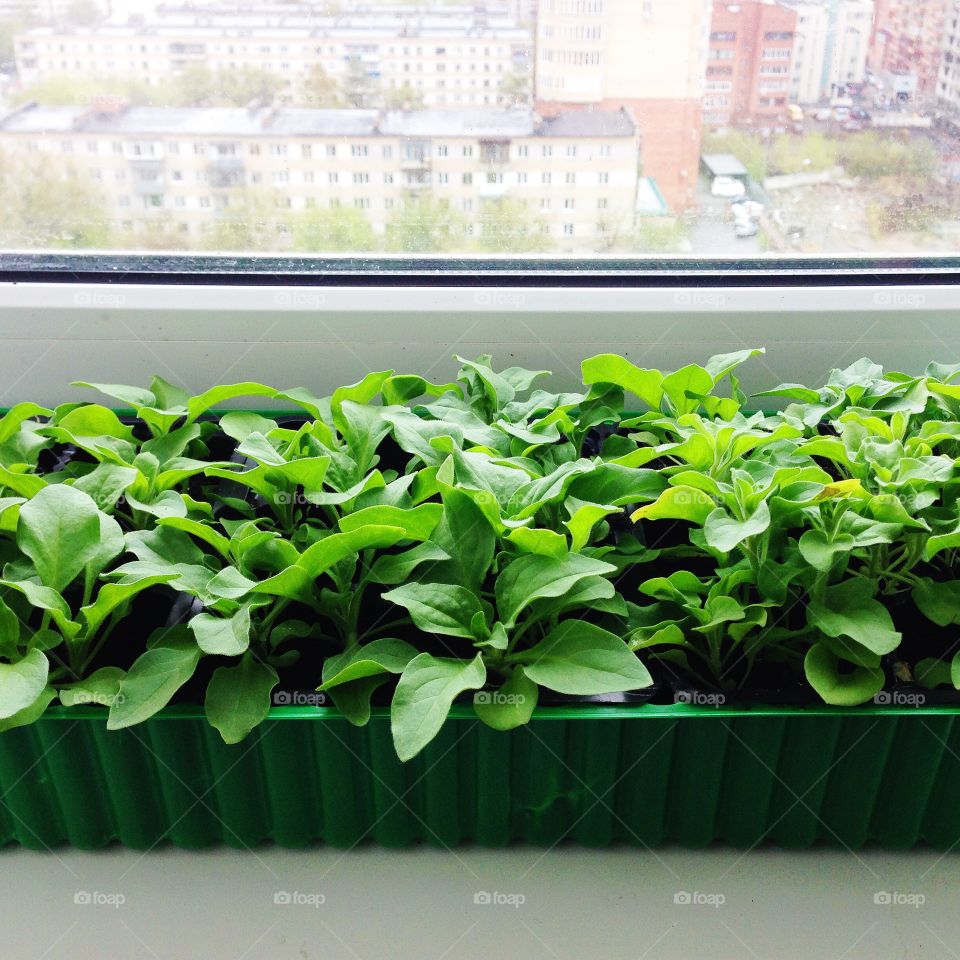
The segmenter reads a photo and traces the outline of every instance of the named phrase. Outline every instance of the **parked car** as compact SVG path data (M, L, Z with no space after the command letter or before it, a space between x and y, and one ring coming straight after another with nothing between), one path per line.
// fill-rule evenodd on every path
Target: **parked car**
M734 226L735 237L739 239L755 237L759 231L758 225L753 220L738 220Z
M860 108L854 108L850 113L850 117L852 120L867 121L871 121L871 114L866 109Z
M827 121L832 119L833 114L831 108L823 108L816 111L814 115L816 120L821 121Z
M732 177L720 176L714 178L711 189L712 196L734 198L744 196L746 191L744 184L740 181Z
M859 121L851 119L844 123L842 129L846 132L854 133L863 131L864 125Z

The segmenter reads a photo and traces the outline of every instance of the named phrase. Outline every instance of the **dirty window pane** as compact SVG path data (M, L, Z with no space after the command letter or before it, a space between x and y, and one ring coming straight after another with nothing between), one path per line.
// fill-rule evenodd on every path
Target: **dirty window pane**
M960 154L960 3L950 0L491 0L414 2L322 0L0 0L0 250L247 253L581 256L670 258L937 255L957 252Z

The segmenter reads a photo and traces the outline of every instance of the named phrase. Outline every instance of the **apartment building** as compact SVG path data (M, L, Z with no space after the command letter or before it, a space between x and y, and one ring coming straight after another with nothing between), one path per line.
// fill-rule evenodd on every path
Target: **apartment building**
M643 147L641 164L644 175L653 180L671 209L684 210L694 207L702 123L701 107L711 0L539 0L537 25L536 102L540 112L576 109L627 109L640 131Z
M874 0L779 0L779 4L796 12L795 40L790 100L803 104L812 104L846 89L848 83L862 83L866 75L867 59L873 27Z
M121 22L112 18L90 27L45 26L27 30L14 39L17 73L24 84L67 74L104 77L135 77L145 84L158 85L192 64L216 70L255 68L285 79L284 93L300 93L318 65L353 105L376 107L407 94L417 106L462 108L508 106L531 90L532 34L514 19L507 8L467 7L360 7L357 11L333 16L302 5L274 6L159 7L150 15Z
M106 215L120 232L140 231L161 220L197 243L252 193L274 210L278 249L284 247L292 218L307 210L353 207L361 211L379 235L410 197L429 196L455 212L469 234L480 230L484 205L507 199L558 251L579 252L602 248L606 237L632 231L637 195L638 131L625 111L578 111L544 119L528 110L423 111L133 108L107 104L95 108L27 106L0 120L0 152L11 163L34 161L90 178L106 199Z
M943 48L938 77L937 92L937 100L939 105L946 108L953 118L960 117L960 0L953 0L945 20Z
M736 3L716 2L713 7L704 102L704 122L712 126L766 124L783 121L793 82L793 62L797 21L797 11L780 4L761 0L746 0Z
M877 0L874 29L869 60L870 69L876 74L912 76L916 80L908 85L910 89L916 88L916 97L924 99L936 97L948 15L953 10L953 0Z

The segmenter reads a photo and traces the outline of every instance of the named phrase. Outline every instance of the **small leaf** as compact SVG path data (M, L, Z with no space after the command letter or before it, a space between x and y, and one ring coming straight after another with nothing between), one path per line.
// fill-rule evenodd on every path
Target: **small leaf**
M206 613L201 613L191 619L188 624L196 639L199 648L205 653L213 655L233 656L241 654L248 649L252 631L249 605L244 605L228 616L217 616Z
M539 691L538 685L527 677L522 667L517 667L510 676L496 691L480 691L474 694L473 704L476 715L488 726L499 731L508 731L528 723L537 704Z
M653 409L659 409L663 391L663 374L657 370L640 368L622 357L611 354L603 354L582 362L582 378L584 384L608 383L613 384L638 397Z
M725 509L718 507L709 514L704 524L704 536L708 545L721 552L729 552L750 537L764 533L770 527L771 517L768 505L764 500L747 520L739 520L729 516Z
M799 541L799 550L805 561L817 570L823 572L828 572L832 567L834 561L839 554L849 553L856 545L853 536L847 533L837 533L830 539L822 530L808 530L801 537Z
M124 674L123 670L117 667L107 666L99 669L85 679L59 687L59 698L62 704L68 707L94 704L109 707L116 701Z
M895 630L889 611L875 597L875 582L862 578L857 578L827 587L822 600L811 600L807 609L808 621L831 637L848 636L878 656L892 652L900 644L901 634Z
M698 524L703 524L716 507L714 500L702 491L692 486L680 485L666 489L655 502L639 509L631 515L631 521L636 522L642 519L654 520L663 519L683 520Z
M439 583L410 583L383 594L383 598L406 608L416 626L425 632L474 639L471 623L476 614L484 615L479 597L464 586Z
M561 596L586 577L607 575L616 572L615 566L578 554L570 554L560 559L545 556L525 555L514 560L505 567L497 579L495 590L500 618L507 630L514 626L521 612L537 599Z
M373 506L345 516L339 521L340 530L349 533L370 526L377 525L391 527L403 530L409 540L426 540L433 532L443 515L443 507L439 504L423 504L410 510L391 506Z
M271 692L279 681L276 671L272 667L257 660L248 650L236 666L220 667L214 671L207 688L204 707L206 718L211 725L219 731L225 743L232 744L240 742L267 717L271 704Z
M842 706L853 706L869 702L883 687L885 679L883 669L855 666L848 672L840 672L840 659L824 645L818 643L813 645L807 653L804 662L805 674L808 682L827 704Z
M650 674L627 644L617 636L597 626L578 620L567 620L558 625L536 646L515 656L522 662L527 676L540 685L561 693L576 695L593 695L634 690L652 685Z
M323 691L360 679L386 673L401 674L406 666L417 654L416 649L404 641L396 639L380 639L327 659L323 667L323 684L317 689Z
M17 538L19 547L31 558L44 585L60 593L76 578L98 551L101 529L99 512L95 503L88 495L67 485L51 485L41 490L27 503L21 507Z
M486 670L480 653L471 661L437 658L427 653L422 653L409 662L400 679L391 704L391 728L396 751L401 761L408 761L419 753L439 732L456 697L464 691L482 688L486 678Z
M516 546L523 553L546 556L561 559L569 553L566 538L556 532L544 529L524 528L514 529L506 538Z
M139 656L122 680L116 702L111 707L106 727L111 730L124 728L148 719L164 707L174 695L192 676L202 654L198 647L184 644L175 646L154 646Z
M33 649L22 659L14 663L0 663L0 720L7 719L35 703L46 687L49 670L49 663L45 654L37 649Z

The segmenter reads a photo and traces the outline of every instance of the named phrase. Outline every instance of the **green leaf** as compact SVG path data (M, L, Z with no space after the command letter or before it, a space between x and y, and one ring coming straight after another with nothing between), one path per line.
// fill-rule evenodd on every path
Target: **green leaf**
M374 691L385 684L390 678L389 674L381 673L352 681L335 687L329 691L329 696L340 713L354 726L365 726L370 719L371 711L371 697Z
M422 540L429 538L440 521L443 513L443 507L439 504L422 504L409 510L391 506L372 506L344 516L339 522L340 529L344 532L349 533L365 527L378 525L400 529L405 532L407 539Z
M15 405L4 415L0 419L0 444L5 443L17 434L25 420L41 417L48 417L52 415L52 411L31 402L23 402Z
M960 522L951 531L947 533L930 536L927 541L924 550L924 559L928 561L932 559L940 552L947 549L954 549L960 546Z
M0 466L0 489L6 488L23 497L30 498L34 496L47 486L47 481L37 475L26 473L19 473Z
M41 490L27 503L21 507L17 538L19 546L31 559L44 585L60 593L77 577L86 565L98 552L101 531L100 514L95 503L87 494L66 485L51 485Z
M664 377L662 385L664 393L669 400L674 412L679 415L697 410L701 403L700 397L708 395L714 387L714 378L702 367L692 364Z
M630 467L612 463L599 463L586 475L575 478L568 488L569 495L579 500L597 504L607 504L619 506L656 499L663 493L666 486L666 478L656 470Z
M912 589L912 597L917 607L926 618L941 627L960 622L960 581L956 580L941 582L935 582L925 577Z
M642 519L654 520L665 519L683 520L698 524L703 524L716 507L714 500L697 488L685 485L680 485L666 489L655 502L639 509L631 515L631 521L636 522Z
M768 505L764 500L759 506L752 516L745 520L738 520L732 517L722 508L718 507L707 516L704 527L704 536L708 545L721 552L729 552L750 537L764 533L770 527L771 517Z
M188 624L196 639L199 648L205 653L213 655L233 656L241 654L246 651L250 643L252 629L249 603L241 606L230 616L217 616L206 613L201 613L192 618Z
M48 686L43 689L38 697L31 704L9 717L0 721L0 733L11 729L32 724L41 717L49 705L56 696L56 690L52 687Z
M74 488L90 496L101 510L106 510L114 507L120 498L139 477L139 471L131 467L127 467L112 463L101 463L93 470L73 483Z
M205 523L183 517L162 517L157 522L158 527L167 527L188 533L212 547L225 559L230 559L231 544L229 539L216 531L213 527Z
M471 661L437 658L427 653L422 653L409 662L400 678L391 704L391 730L396 751L401 761L408 761L418 754L439 732L456 697L465 691L482 688L486 678L486 670L480 653Z
M237 665L217 668L209 681L205 698L204 709L207 720L221 735L225 743L232 744L240 742L267 717L271 704L271 692L279 681L276 671L270 666L258 661L248 649Z
M277 394L276 389L254 382L242 382L229 385L218 385L188 400L187 405L188 422L192 422L212 407L242 396L251 396L274 398Z
M855 578L825 588L822 600L812 599L807 608L808 622L831 637L848 636L876 655L882 655L892 652L900 644L901 634L895 630L889 612L875 597L875 582L864 578Z
M620 356L609 354L604 354L582 361L582 379L584 384L608 383L613 384L636 396L653 409L658 409L663 395L663 374L658 370L640 368Z
M529 722L537 704L539 691L538 685L527 677L522 667L517 667L506 681L496 691L480 691L474 694L474 710L479 719L488 726L499 731L508 731L524 725Z
M155 646L140 655L122 680L116 701L111 705L107 723L108 730L121 729L144 721L166 706L173 696L193 675L201 655L199 647L184 644L175 646Z
M120 584L108 583L101 586L94 601L86 606L80 608L79 613L86 625L86 637L92 637L108 617L138 594L151 587L162 583L166 583L176 578L176 573L172 572L150 576L137 581Z
M381 556L376 560L370 570L370 579L374 582L386 585L396 585L406 582L421 564L450 560L449 554L434 543L427 541L401 553Z
M0 720L7 719L26 709L36 702L46 687L49 670L49 665L46 655L38 649L33 649L22 659L14 663L0 663Z
M483 618L484 612L478 596L463 586L443 583L409 583L383 594L383 598L406 608L416 626L426 632L473 639L474 634L470 626L474 616L479 613Z
M442 491L444 516L434 535L435 540L451 558L451 567L455 572L457 581L469 589L478 591L493 563L496 539L493 529L484 512L469 495L458 489L447 486Z
M135 409L142 407L152 407L156 405L157 401L154 395L151 391L134 386L86 382L87 381L73 381L72 386L94 389Z
M66 707L89 705L111 706L116 701L124 674L123 670L117 667L107 666L99 669L85 679L58 687L58 692L61 703Z
M817 643L812 646L805 656L804 669L807 681L828 705L853 706L868 702L882 690L885 678L883 670L878 667L853 666L848 672L840 672L840 659L823 644Z
M585 577L607 575L616 572L615 566L578 554L570 554L561 559L543 556L529 555L522 556L510 562L502 571L496 581L495 590L500 618L507 629L513 628L521 612L537 599L562 596Z
M837 533L830 539L822 530L807 530L801 537L799 541L799 548L804 560L817 570L823 572L829 572L838 554L847 554L855 547L855 541L853 536L847 533Z
M317 690L325 691L363 678L385 674L400 674L411 660L417 656L417 650L405 641L394 639L380 639L365 645L359 646L326 660L323 667L323 683Z
M647 670L626 643L615 635L594 625L578 620L568 620L559 624L539 643L531 649L515 655L523 664L526 675L538 684L561 693L576 695L592 695L625 691L648 687L653 682Z
M732 371L751 358L765 354L765 348L754 348L715 356L709 359L706 364L706 370L716 383L720 381Z
M566 538L560 534L545 529L517 528L507 535L506 539L511 541L522 553L546 556L561 559L569 553Z
M569 520L563 522L570 532L571 538L570 548L572 552L580 552L589 542L592 532L596 525L606 517L620 512L618 507L611 505L603 505L592 503L584 503L578 500L571 498L566 501L568 509L572 509L572 514Z

